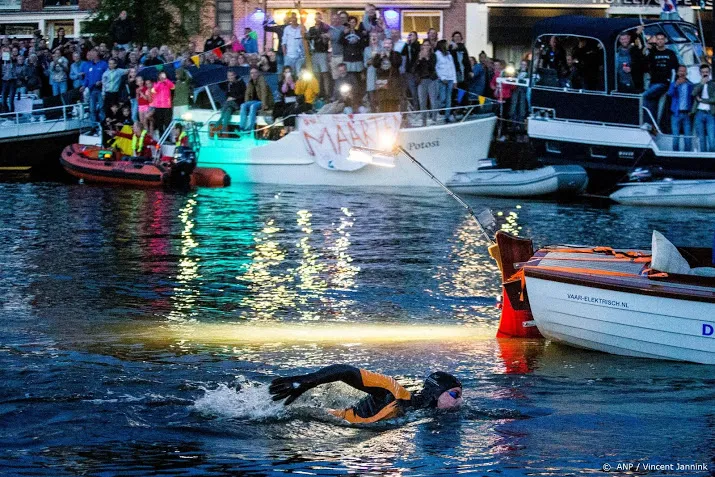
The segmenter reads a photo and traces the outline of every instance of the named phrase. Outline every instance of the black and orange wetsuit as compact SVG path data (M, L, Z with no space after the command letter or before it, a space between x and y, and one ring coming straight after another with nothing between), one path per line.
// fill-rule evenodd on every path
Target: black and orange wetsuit
M317 385L340 381L368 394L355 405L347 409L339 410L329 410L331 414L344 419L351 423L359 423L364 424L397 417L403 414L404 408L410 405L411 393L398 383L394 378L362 369L347 365L332 365L310 374L311 384Z
M448 391L454 402L452 407L458 407L461 402L460 398L461 392L457 392L457 396L452 396L452 388L462 388L461 382L453 375L439 371L432 373L426 378L422 389L414 394L408 391L391 377L347 365L335 364L321 369L313 373L275 378L270 384L269 392L273 401L285 400L283 405L290 405L306 391L320 385L340 381L368 394L355 405L347 409L339 410L330 410L330 413L351 423L366 424L400 416L409 408L418 409L438 407L440 396Z

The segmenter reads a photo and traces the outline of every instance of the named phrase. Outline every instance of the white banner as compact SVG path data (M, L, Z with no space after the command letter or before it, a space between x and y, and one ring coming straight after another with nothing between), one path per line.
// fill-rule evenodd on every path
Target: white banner
M299 127L307 153L323 168L340 171L353 171L365 166L365 163L349 161L347 157L351 147L356 146L384 150L396 141L401 122L401 113L386 113L384 114L329 114L303 115L299 116Z

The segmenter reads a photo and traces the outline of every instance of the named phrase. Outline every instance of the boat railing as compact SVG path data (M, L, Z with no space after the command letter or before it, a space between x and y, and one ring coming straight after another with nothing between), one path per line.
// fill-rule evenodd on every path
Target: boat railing
M402 118L401 126L404 130L428 125L426 118L437 117L436 124L441 124L452 118L454 123L462 123L485 118L493 115L499 106L500 102L486 98L472 104L453 106L449 108L440 108L423 110L405 111L399 112ZM254 135L266 132L268 130L285 127L285 123L290 119L295 119L298 125L298 115L293 114L276 118L269 116L258 116L256 120L256 127L253 132ZM210 133L212 124L216 123L219 119L221 110L213 110L207 118L202 119L199 128L202 133ZM229 131L222 131L215 137L228 138L240 135ZM192 114L187 114L183 121L191 121Z
M37 109L19 110L13 112L0 114L0 137L20 137L27 134L29 125L37 125L36 130L31 133L46 134L58 131L68 127L79 128L92 126L92 122L88 117L86 105L82 103L77 103Z

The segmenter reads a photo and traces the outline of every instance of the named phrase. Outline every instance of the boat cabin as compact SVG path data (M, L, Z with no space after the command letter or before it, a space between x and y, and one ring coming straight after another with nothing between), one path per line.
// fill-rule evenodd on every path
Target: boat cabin
M695 83L700 80L699 65L705 61L703 44L696 27L691 23L675 20L641 20L634 18L597 18L578 16L558 16L538 22L533 31L531 98L532 117L536 116L619 125L641 126L645 121L655 125L644 105L641 94L647 86L644 82L644 74L647 70L645 57L648 45L653 46L657 34L662 33L666 38L666 47L675 52L680 63L688 68L688 78Z

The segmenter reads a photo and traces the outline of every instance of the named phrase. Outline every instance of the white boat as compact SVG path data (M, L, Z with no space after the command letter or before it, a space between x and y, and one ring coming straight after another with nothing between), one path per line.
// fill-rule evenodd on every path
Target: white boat
M648 182L636 182L619 184L620 189L609 196L615 202L627 205L672 206L695 207L715 207L715 180L663 180Z
M218 119L218 113L210 110L191 110L191 120L199 125L200 150L198 160L199 167L217 167L225 170L235 183L253 183L342 186L398 186L407 187L422 186L435 187L435 183L406 159L397 162L394 168L381 168L347 161L348 152L353 145L385 150L385 145L381 144L383 135L402 146L436 175L443 183L453 177L456 172L475 168L479 159L486 159L497 118L492 114L466 114L462 120L452 123L412 127L421 117L419 113L392 113L369 115L315 115L301 116L298 129L277 140L266 140L246 135L238 139L225 138L211 134L209 124Z
M519 326L527 330L532 323L545 338L578 347L620 355L715 364L715 280L712 276L715 268L709 267L690 269L692 265L711 265L711 249L675 249L683 268L676 273L649 269L664 260L655 256L664 246L653 247L656 252L615 250L605 247L587 247L565 246L543 248L529 257L530 242L499 232L497 238L501 258L505 263L505 309L501 319L522 313L520 326L501 323L503 329L518 330ZM509 275L514 269L521 269L516 275ZM530 312L533 322L523 314Z
M575 165L571 166L550 166L529 170L522 170L487 168L480 168L474 171L457 173L446 185L456 193L485 196L506 197L533 197L559 195L578 195L586 189L588 182L588 176L586 170L580 166Z
M0 173L12 172L50 172L62 170L58 159L64 147L77 141L82 131L90 129L94 123L89 119L84 105L80 103L39 109L33 109L33 99L24 98L16 102L17 111L0 115Z

